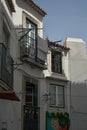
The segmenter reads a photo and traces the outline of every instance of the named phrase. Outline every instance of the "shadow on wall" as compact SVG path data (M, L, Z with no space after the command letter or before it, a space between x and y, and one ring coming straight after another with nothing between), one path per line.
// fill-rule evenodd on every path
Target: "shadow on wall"
M78 130L76 129L82 130L86 130L87 128L87 83L85 82L81 82L81 83L79 82L75 83L77 82L72 82L71 85L71 124L70 122L72 130Z
M77 83L75 82L71 82L71 106L72 112L83 113L87 113L87 83L85 82L80 82L82 83L78 82Z

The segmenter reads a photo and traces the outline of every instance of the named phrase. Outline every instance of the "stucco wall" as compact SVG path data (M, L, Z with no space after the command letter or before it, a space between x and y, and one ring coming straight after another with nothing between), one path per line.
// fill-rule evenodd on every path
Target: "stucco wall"
M18 28L24 27L23 24L23 12L25 12L28 16L29 18L30 16L31 22L33 19L35 23L35 20L37 25L39 26L37 27L41 29L38 29L38 32L39 36L43 37L43 28L42 30L43 26L43 18L38 12L37 14L37 10L36 12L33 8L30 7L32 6L28 6L30 5L26 3L26 2L14 0L15 10L16 8L16 13L13 14L13 19L14 25Z
M81 39L75 39L77 40L73 39L75 40L71 39L69 40L68 38L66 41L67 45L70 49L69 54L69 63L70 67L69 65L70 73L71 77L70 77L72 81L74 81L79 82L77 81L81 82L85 80L87 75L86 71L87 73L87 66L86 68L87 64L87 60L86 47L86 43Z
M19 112L20 114L20 109L18 107L18 103L14 101L13 102L9 100L4 100L0 99L0 130L2 130L2 128L6 128L7 130L11 130L11 129L15 130L16 129L20 129L20 121L21 121L19 117L18 119Z
M68 62L69 72L68 76L71 82L70 85L70 103L71 119L71 130L78 130L76 129L83 130L81 129L86 130L87 128L87 122L86 124L87 118L87 101L86 103L87 99L87 81L86 83L87 75L87 60L86 47L86 43L81 39L71 38L67 38L65 43L70 49L69 55L68 58Z
M20 119L21 112L20 103L15 101L5 100L0 99L0 130L3 130L1 129L5 126L7 130L12 130L13 128L13 130L17 129L21 129L21 117ZM5 0L1 0L0 3L0 43L3 43L4 45L3 32L3 25L4 27L3 21L4 21L8 29L10 34L9 47L9 51L11 56L14 60L15 62L15 56L16 54L15 49L15 45L18 44L17 41L17 39L14 26L12 22L12 16L8 9L7 4L6 6ZM18 86L14 84L13 89L15 89L15 87L19 87Z

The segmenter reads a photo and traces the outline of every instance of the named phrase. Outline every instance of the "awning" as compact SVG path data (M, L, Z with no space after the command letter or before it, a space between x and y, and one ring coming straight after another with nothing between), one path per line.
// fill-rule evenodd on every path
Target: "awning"
M15 92L13 91L0 91L0 99L3 99L15 101L20 101Z

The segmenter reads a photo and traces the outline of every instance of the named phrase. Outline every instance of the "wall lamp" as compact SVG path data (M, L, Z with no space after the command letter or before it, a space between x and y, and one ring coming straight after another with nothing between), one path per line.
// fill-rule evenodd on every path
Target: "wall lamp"
M45 93L44 95L43 93L43 97L45 102L49 101L50 97L50 94L49 93Z

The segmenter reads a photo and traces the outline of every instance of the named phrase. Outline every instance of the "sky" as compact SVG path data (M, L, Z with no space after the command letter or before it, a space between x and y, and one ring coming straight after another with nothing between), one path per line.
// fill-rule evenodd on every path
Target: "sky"
M65 41L67 37L77 38L81 38L82 39L87 43L87 0L34 0L36 4L37 4L43 9L44 9L47 14L44 18L43 21L43 30L45 39L47 37L50 39L48 40L54 41L58 41L60 40Z

